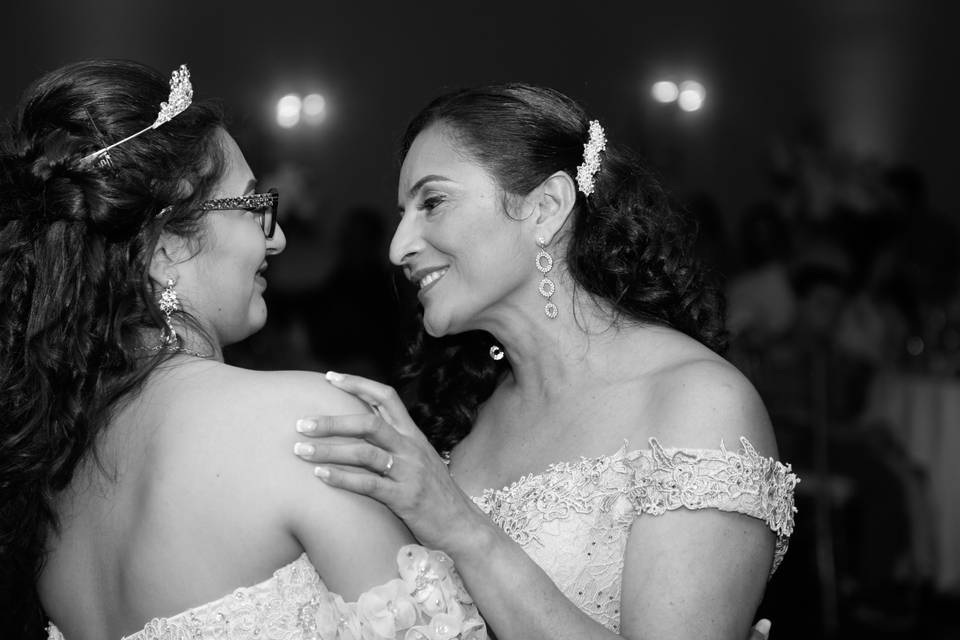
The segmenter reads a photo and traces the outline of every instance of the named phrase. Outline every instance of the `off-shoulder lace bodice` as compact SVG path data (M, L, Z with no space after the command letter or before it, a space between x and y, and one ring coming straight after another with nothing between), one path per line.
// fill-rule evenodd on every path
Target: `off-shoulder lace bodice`
M794 524L794 488L798 481L789 466L759 455L746 438L741 438L739 452L728 451L721 442L721 449L667 449L651 438L649 449L628 451L626 444L613 455L553 465L544 472L525 476L504 489L487 490L473 501L501 527L541 566L568 598L582 610L612 631L619 632L621 583L626 541L633 520L643 514L656 516L678 508L695 509L710 508L745 514L763 520L777 536L772 574L784 556Z
M486 640L486 628L454 568L451 559L441 552L431 551L417 545L408 545L400 550L397 559L400 577L366 592L354 603L345 603L341 597L328 590L305 554L275 572L272 577L256 585L237 589L227 596L168 618L153 619L140 631L122 640L356 640L404 638L418 640L439 637L463 640ZM48 628L48 640L64 640L64 636L52 623Z

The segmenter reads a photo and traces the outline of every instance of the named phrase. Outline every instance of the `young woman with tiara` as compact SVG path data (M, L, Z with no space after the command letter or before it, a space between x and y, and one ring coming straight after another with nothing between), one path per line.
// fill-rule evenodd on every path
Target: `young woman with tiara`
M354 413L364 406L313 372L254 372L224 365L221 348L260 330L268 315L263 296L268 262L284 249L286 238L277 220L279 193L260 187L216 107L194 101L188 69L181 67L169 80L141 64L91 60L49 72L28 90L7 133L0 161L0 620L0 638L38 638L49 620L48 638L74 640L285 639L428 638L439 628L450 638L486 638L484 626L446 556L418 546L399 520L374 500L333 489L317 492L306 469L286 452L295 438L284 426L305 412Z

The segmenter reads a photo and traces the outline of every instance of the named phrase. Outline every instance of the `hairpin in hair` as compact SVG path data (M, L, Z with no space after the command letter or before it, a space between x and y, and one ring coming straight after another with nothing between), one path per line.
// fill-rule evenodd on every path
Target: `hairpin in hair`
M597 119L589 122L589 135L588 142L584 144L584 162L577 167L577 175L576 180L580 191L586 196L592 195L594 188L594 177L600 166L600 152L605 150L606 142L605 132Z
M95 163L99 166L108 166L111 162L109 150L130 140L152 129L156 129L187 109L192 102L193 90L190 78L190 73L186 65L181 65L178 70L173 70L170 81L170 92L167 101L161 103L159 112L153 124L121 140L82 158L80 164Z

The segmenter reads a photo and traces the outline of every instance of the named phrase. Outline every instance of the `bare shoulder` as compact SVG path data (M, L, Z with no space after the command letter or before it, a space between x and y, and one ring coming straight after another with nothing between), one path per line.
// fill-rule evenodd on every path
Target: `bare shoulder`
M332 386L321 373L305 371L255 371L226 366L221 366L211 371L206 381L187 392L193 406L193 415L187 419L196 425L202 423L203 436L195 435L194 439L202 438L207 451L219 450L233 453L232 459L223 459L220 464L233 468L234 476L250 478L250 462L277 482L285 480L295 482L311 476L311 467L292 455L293 447L300 437L296 430L296 423L300 418L317 415L344 415L370 413L368 407L355 397ZM315 496L328 493L321 487L311 486L308 490ZM291 497L296 494L288 489L284 493Z
M736 447L741 437L745 437L762 455L777 457L777 448L768 413L756 389L738 369L719 356L711 353L675 360L651 375L649 424L654 426L645 430L667 447L717 448L722 440L729 447Z
M287 561L303 549L329 586L346 597L358 595L364 588L392 577L397 549L411 539L402 524L382 505L369 498L330 487L315 478L312 467L293 454L294 444L301 439L295 428L298 419L305 416L360 414L370 412L364 403L330 385L320 373L300 371L261 372L211 363L175 372L168 382L168 392L176 397L165 425L162 445L166 462L166 486L175 496L183 496L203 512L211 531L229 528L240 540L234 544L252 548L272 549L266 556L283 549Z
M314 414L343 415L369 412L366 405L354 397L330 385L321 373L306 371L254 371L211 362L207 368L184 369L168 376L170 393L178 399L168 407L181 418L193 422L200 419L211 429L218 424L249 424L252 430L268 429L295 416Z
M286 413L289 408L300 410L307 407L315 412L333 415L359 413L364 413L369 411L365 404L353 396L332 386L321 373L309 371L255 371L230 367L226 375L230 378L229 393L243 405L250 403L269 407L271 411Z

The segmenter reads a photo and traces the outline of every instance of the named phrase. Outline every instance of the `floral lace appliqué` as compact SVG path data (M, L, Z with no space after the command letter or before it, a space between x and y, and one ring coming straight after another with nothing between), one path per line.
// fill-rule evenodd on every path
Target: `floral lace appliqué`
M418 545L407 545L398 552L397 561L399 578L364 592L355 603L348 603L327 589L305 554L276 572L273 577L255 586L235 590L231 595L171 617L151 620L143 629L123 640L378 640L483 640L487 638L486 627L448 556L441 552L428 550ZM48 640L65 640L59 630L52 623L48 628Z
M573 602L607 628L619 633L621 583L626 542L633 520L642 514L657 516L682 507L690 510L709 508L745 514L762 520L778 535L771 576L785 555L794 524L794 488L799 480L788 465L760 456L746 438L740 438L740 451L728 451L722 443L719 449L666 449L655 439L649 440L650 449L627 451L627 443L614 455L553 464L543 473L527 475L502 490L487 490L473 501L526 550Z

